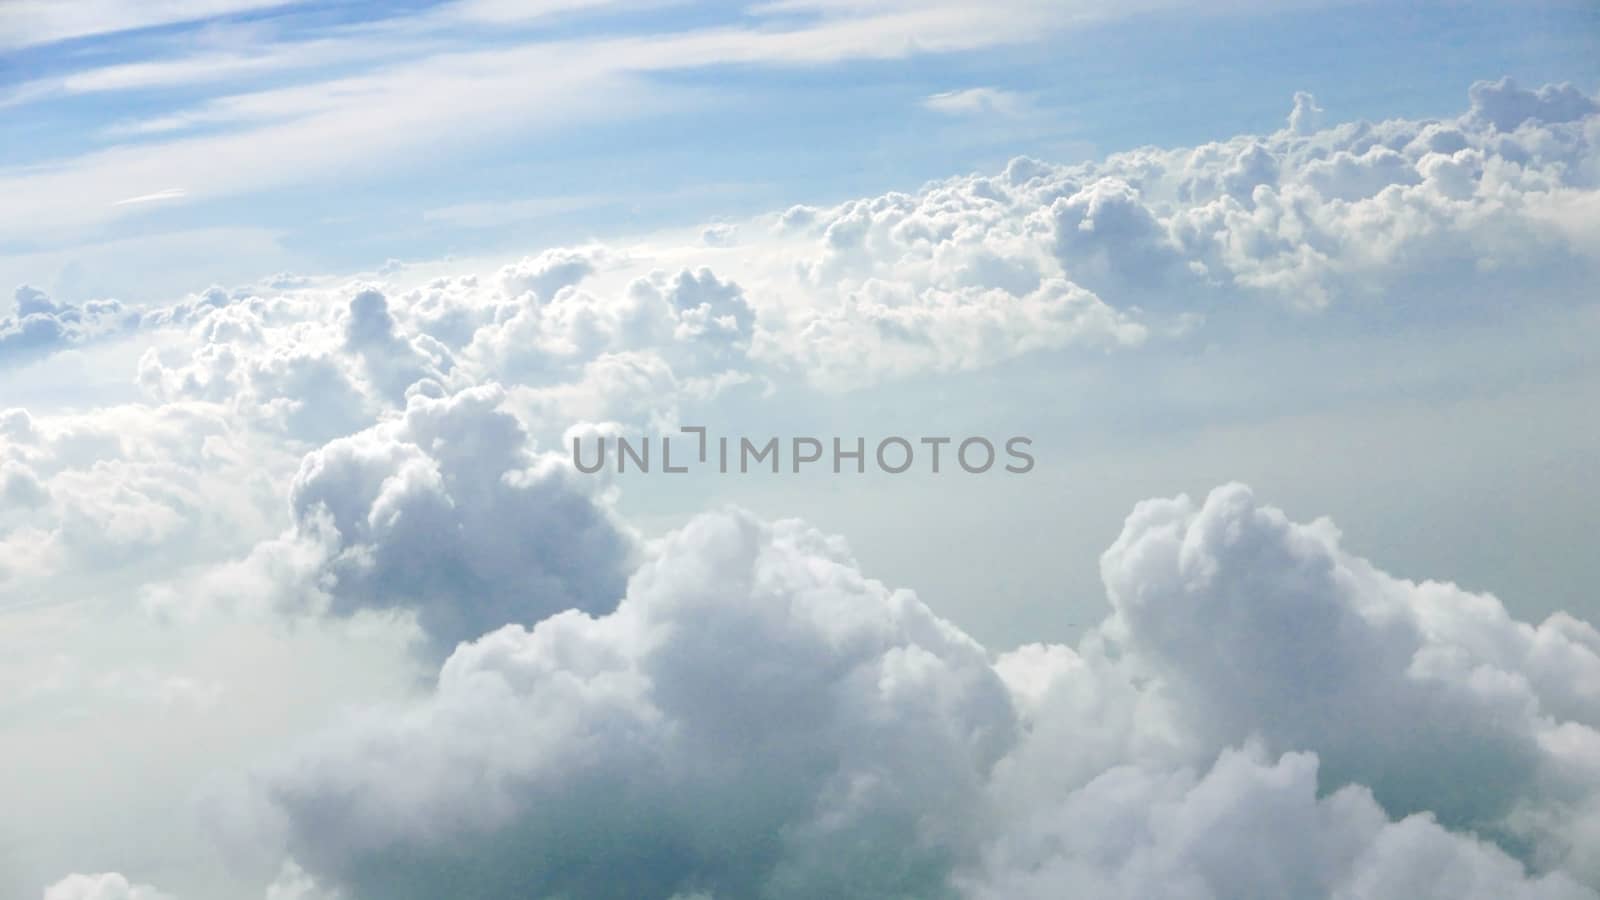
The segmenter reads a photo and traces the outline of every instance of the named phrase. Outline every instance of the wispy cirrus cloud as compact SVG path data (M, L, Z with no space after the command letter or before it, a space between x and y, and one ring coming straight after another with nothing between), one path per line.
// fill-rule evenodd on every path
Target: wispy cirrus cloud
M114 202L113 206L123 206L143 204L184 198L188 194L183 188L170 188L159 191L125 198Z
M924 98L922 105L929 110L953 116L996 115L1009 116L1020 116L1028 111L1030 100L1025 94L989 87L976 87L937 93Z
M817 2L758 5L693 27L638 28L564 0L528 5L477 1L354 23L272 27L248 46L171 52L172 43L145 48L143 57L48 76L12 89L8 105L47 103L53 97L128 91L156 92L138 117L93 121L88 131L98 139L0 174L15 222L27 222L29 235L98 227L131 210L115 201L182 180L196 199L229 196L332 177L361 179L402 168L441 144L459 149L512 135L551 135L580 122L648 118L698 100L695 91L667 83L662 76L720 66L811 67L962 52L1038 40L1082 24L1127 14L1129 10L1099 2L1056 5L1013 0L1000 10L953 3L841 5ZM266 7L266 0L220 0L144 7L110 3L103 30L236 14ZM946 112L1023 112L1021 96L980 87L929 98L928 107ZM89 27L37 4L28 7L36 40ZM539 27L561 16L561 33Z
M296 4L302 0L78 0L74 2L56 2L52 0L9 0L4 9L5 28L0 30L0 50L18 48L145 28L193 22Z

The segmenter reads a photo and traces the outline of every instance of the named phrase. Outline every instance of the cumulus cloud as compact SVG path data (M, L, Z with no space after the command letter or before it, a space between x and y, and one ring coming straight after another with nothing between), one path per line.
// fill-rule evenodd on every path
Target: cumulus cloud
M0 366L20 364L99 337L117 333L137 324L140 314L115 300L95 300L79 305L54 302L42 291L23 285L14 292L15 314L0 319Z
M368 286L355 286L332 292L316 289L255 294L222 303L220 291L210 292L197 303L184 303L145 317L148 327L186 330L185 339L172 347L151 346L139 359L137 383L153 401L195 400L223 405L252 426L293 440L316 443L366 427L385 409L403 405L406 387L423 378L447 379L453 364L448 350L426 335L404 335L390 314L385 294ZM337 300L336 312L329 312L329 300Z
M150 352L139 377L152 399L203 399L234 404L268 427L313 444L358 430L403 403L407 389L425 379L456 389L491 380L539 392L525 407L555 434L580 420L646 424L699 384L778 378L843 390L923 373L977 369L1043 350L1116 350L1217 322L1304 315L1344 304L1414 308L1445 321L1471 316L1530 276L1545 284L1541 304L1577 304L1600 269L1587 222L1600 182L1596 100L1569 84L1526 89L1506 80L1473 85L1465 113L1449 119L1334 123L1310 94L1297 94L1285 128L1191 147L1143 148L1065 167L1019 157L999 172L963 176L827 207L800 206L750 222L717 224L684 241L549 249L480 275L455 275L418 284L293 285L204 293L167 307L130 313L113 306L66 309L29 292L23 313L0 326L14 357L65 346L128 318L143 330L189 332L185 340ZM619 403L602 383L618 358L658 372L659 403Z
M45 890L43 900L173 900L150 886L132 884L122 875L114 872L90 875L76 874L68 876Z
M373 718L319 742L268 775L269 795L283 814L288 845L302 865L361 896L422 897L445 891L439 872L463 872L454 889L489 895L660 896L703 890L715 896L938 895L981 797L983 775L1014 738L1009 701L981 648L910 596L862 577L840 543L794 521L767 525L737 512L704 516L673 537L635 577L617 611L597 618L576 611L497 631L459 649L442 668L435 698L398 719Z
M77 874L70 875L45 889L42 900L177 900L151 886L131 883L123 874L113 872L89 875ZM343 900L340 892L326 890L296 864L291 861L285 863L279 875L265 890L264 900Z
M445 380L453 364L450 353L444 345L425 334L408 339L400 334L384 294L372 287L357 292L350 302L348 314L343 323L345 348L361 358L368 380L385 399L392 403L403 402L407 389L423 379Z
M513 297L529 292L541 300L549 300L562 288L577 284L596 270L596 257L603 254L596 252L585 252L565 249L546 251L538 255L504 267L497 276L503 291Z
M495 311L494 321L478 329L466 353L481 361L487 370L521 379L522 383L545 384L607 353L651 351L687 370L701 368L719 361L734 362L749 346L755 316L739 285L719 278L708 267L671 274L658 270L633 280L622 292L594 294L568 287L547 298L528 291Z
M1589 688L1600 675L1600 634L1561 615L1535 627L1512 620L1497 600L1446 584L1397 580L1339 549L1337 533L1327 521L1298 526L1236 485L1215 491L1200 506L1183 499L1142 503L1103 560L1103 574L1115 613L1102 632L1157 681L1187 732L1214 748L1258 737L1272 750L1312 749L1318 752L1330 781L1368 784L1387 809L1401 813L1432 811L1448 824L1489 834L1518 832L1526 807L1557 808L1576 798L1592 804L1600 784L1572 768L1570 739L1552 740L1566 728L1593 737L1600 726L1600 696ZM1576 850L1554 835L1551 854Z
M562 454L535 454L520 423L501 407L504 391L491 385L446 396L434 390L410 395L403 417L333 441L307 454L288 488L294 529L258 551L272 557L295 544L314 548L323 561L312 573L298 573L325 594L329 612L340 615L386 608L414 613L433 651L442 656L460 642L512 621L532 623L568 608L604 613L619 599L636 550L631 533L610 512L593 482L578 475Z
M701 233L701 239L707 246L716 247L727 247L736 244L738 240L737 226L726 223L715 223L704 228Z
M1273 760L1254 748L1224 751L1203 776L1186 769L1167 771L1130 766L1112 768L1066 797L1053 809L986 848L983 866L961 879L967 897L1026 900L1074 895L1101 898L1224 898L1324 897L1348 900L1408 897L1459 900L1591 898L1596 894L1562 873L1529 878L1521 864L1493 845L1445 830L1424 813L1393 822L1363 786L1345 786L1325 795L1319 791L1317 757L1295 752Z
M1314 96L1306 91L1295 92L1293 99L1293 107L1288 119L1288 127L1291 132L1298 135L1308 135L1318 130L1321 125L1325 110L1318 106Z
M1593 196L1598 180L1595 100L1568 84L1528 91L1505 81L1475 85L1467 113L1453 119L1362 122L1322 127L1323 111L1309 94L1299 94L1283 131L1186 148L1134 150L1094 162L1061 167L1019 158L997 175L971 175L932 184L914 194L888 194L823 209L796 207L776 219L778 232L811 243L799 269L811 289L809 301L763 314L792 354L814 320L837 316L856 322L873 319L878 308L858 298L894 294L935 306L909 335L932 341L965 304L929 302L963 288L1002 291L1006 302L1027 309L1040 282L1055 277L1088 291L1116 315L1146 328L1182 315L1207 316L1262 299L1305 310L1372 297L1431 303L1444 318L1518 274L1539 276L1570 302L1600 267L1593 250L1553 223L1568 220L1576 197ZM1027 352L1023 335L1012 333L1001 345L1007 355ZM839 354L841 365L864 356L854 344Z
M279 502L271 472L292 462L280 449L239 432L221 411L203 404L175 404L156 408L132 405L103 407L89 412L34 417L23 409L0 410L0 534L0 601L23 601L37 597L43 578L81 587L110 582L128 572L145 570L154 557L179 565L242 546L259 537Z
M279 875L266 890L265 900L343 900L340 892L326 890L320 885L296 863L290 861L285 863Z
M1580 826L1600 787L1600 774L1579 755L1599 738L1593 692L1600 652L1594 631L1561 616L1536 627L1511 620L1494 598L1395 579L1341 550L1329 523L1296 524L1234 485L1197 504L1183 497L1141 504L1104 558L1111 615L1076 648L1033 646L995 657L913 597L863 576L843 543L795 521L767 523L736 511L704 515L661 543L611 613L568 612L462 644L443 666L434 695L411 709L375 713L324 735L259 775L259 799L278 845L318 877L359 897L434 897L448 882L492 897L521 892L575 896L890 896L1051 897L1078 890L1102 897L1594 897Z
M1526 123L1541 124L1570 123L1600 113L1600 103L1571 84L1545 85L1533 90L1523 89L1507 76L1495 82L1478 82L1469 90L1472 106L1471 117L1500 131L1514 131Z

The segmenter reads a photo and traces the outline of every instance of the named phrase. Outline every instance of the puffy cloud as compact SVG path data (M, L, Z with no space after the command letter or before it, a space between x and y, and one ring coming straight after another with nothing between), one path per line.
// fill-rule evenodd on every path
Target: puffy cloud
M411 395L403 417L331 442L305 456L288 492L296 529L290 539L326 545L328 555L320 576L334 614L350 614L363 609L413 610L434 651L443 654L459 643L509 622L535 622L569 607L601 613L616 603L633 560L633 539L596 496L594 483L577 474L561 455L530 453L527 435L514 417L500 408L504 392L490 385L443 397L431 391Z
M858 297L887 294L923 300L928 312L911 335L934 345L943 326L959 331L963 304L926 302L961 288L989 288L1025 309L1042 280L1061 277L1137 325L1154 326L1174 314L1210 315L1264 296L1293 310L1364 298L1435 303L1440 317L1533 273L1549 284L1551 297L1573 303L1600 272L1600 259L1569 225L1580 197L1591 197L1600 179L1596 100L1567 85L1524 91L1505 81L1474 85L1470 110L1454 120L1361 122L1323 128L1314 97L1299 93L1286 130L1189 148L1141 149L1067 167L1017 159L1000 174L966 176L932 184L914 194L892 193L821 210L799 206L776 219L779 233L814 242L798 267L810 290L790 305L761 309L763 323L791 355L815 319L871 320L878 310ZM1013 333L1000 345L1008 356L1028 351L1025 335ZM838 355L841 367L864 355L853 345Z
M1117 177L1102 178L1065 197L1057 198L1049 207L1048 216L1055 252L1071 279L1105 295L1132 294L1141 295L1172 284L1175 272L1181 272L1183 263L1178 248L1152 210L1145 205L1138 191Z
M1298 135L1305 135L1313 133L1320 127L1325 110L1318 106L1313 95L1307 92L1296 92L1293 97L1293 108L1288 119L1288 127L1291 132Z
M44 900L172 900L151 886L132 884L123 875L116 873L103 873L94 875L72 874L44 890Z
M656 432L674 432L678 426L678 397L694 392L695 382L679 379L665 360L654 352L628 351L602 354L584 364L573 380L541 388L520 387L513 392L514 400L530 419L554 428L569 423L609 426L632 422Z
M1225 750L1206 774L1122 766L1106 771L1037 818L987 848L982 868L962 878L966 897L1025 900L1077 895L1104 898L1237 898L1324 897L1339 900L1376 900L1399 897L1462 900L1593 898L1596 894L1562 873L1529 878L1518 862L1492 845L1444 830L1426 814L1392 822L1364 787L1348 786L1324 795L1319 789L1317 759L1313 754L1291 753L1270 761L1255 750Z
M279 502L271 479L274 467L287 467L293 457L238 431L218 409L204 404L176 404L159 407L128 406L104 407L88 412L35 417L21 408L0 412L0 556L0 600L36 597L43 578L82 589L113 582L130 572L149 571L154 560L165 560L174 567L244 546L267 532L265 523Z
M225 405L234 413L258 427L295 439L316 442L357 430L373 419L375 411L340 356L316 345L264 344L246 347L237 341L210 341L196 349L186 362L168 366L157 349L146 351L139 364L138 381L148 394L161 400L201 399Z
M237 302L240 298L215 286L166 306L148 307L128 306L115 299L95 299L79 304L53 301L42 291L23 284L14 292L15 312L13 316L0 318L0 366L33 361L58 351L85 345L93 341L127 335L139 330L180 327L199 320L212 311Z
M208 303L174 306L159 322L159 328L187 327L186 340L173 349L150 347L139 362L138 381L148 396L159 401L191 399L224 404L254 426L313 444L366 427L386 408L403 407L407 389L423 379L454 384L454 361L448 348L427 334L407 334L396 320L385 293L368 285L357 285L331 292L315 288L266 297L252 295L231 304ZM339 299L339 312L328 316L328 300Z
M516 385L517 400L532 424L548 434L559 434L578 422L614 422L670 428L681 397L703 397L719 389L754 379L748 355L756 337L756 314L741 287L703 267L673 274L657 269L633 278L619 290L593 292L568 286L547 300L529 292L496 306L489 322L479 327L461 357L485 377Z
M1198 504L1180 497L1138 507L1103 563L1113 614L1078 647L1032 646L995 658L914 598L863 576L843 544L795 521L764 523L738 511L704 515L661 542L611 613L571 611L462 644L443 666L433 696L410 709L374 712L311 742L259 776L259 800L283 850L354 898L436 896L444 882L491 897L530 892L571 896L908 896L1051 897L1077 891L1105 897L1595 897L1585 849L1600 773L1583 755L1599 743L1594 692L1600 652L1593 630L1560 616L1536 627L1510 620L1494 598L1395 579L1342 551L1328 522L1299 525L1230 485Z
M42 505L48 500L48 492L35 473L25 465L10 461L0 463L0 499L13 508L31 509Z
M550 298L527 292L496 311L494 322L479 329L468 352L482 364L485 371L533 385L551 384L605 354L638 351L654 352L685 370L700 369L718 362L735 363L750 343L755 316L740 287L703 268L670 275L658 270L633 280L623 292L595 294L568 287Z
M827 388L851 387L920 372L979 368L1032 351L1077 345L1114 346L1142 342L1148 329L1076 282L1053 275L1061 269L1028 215L1039 206L1021 206L1001 184L1002 179L1021 176L1031 163L1019 160L1000 178L973 177L930 186L920 195L895 194L847 203L833 210L806 213L806 225L787 225L815 238L818 254L797 264L801 286L764 282L758 312L757 357L780 367L793 369ZM801 219L786 213L783 220L798 224Z
M494 318L497 299L489 299L479 277L474 274L450 278L436 278L419 287L403 292L397 297L396 308L405 315L415 329L428 335L453 350L458 350L470 343L476 330Z
M404 412L300 454L261 456L272 468L251 475L275 513L287 508L287 528L274 516L265 517L269 526L230 536L230 553L210 552L205 565L167 569L139 587L139 602L151 612L182 621L222 611L245 616L327 614L342 617L397 613L420 629L425 654L441 659L457 644L510 622L532 623L569 608L603 612L615 605L637 560L637 537L612 513L605 481L578 475L565 453L541 452L507 406L505 391L493 383L452 393L426 379L407 393ZM220 516L227 490L207 495Z
M548 251L502 268L498 275L499 284L507 296L515 297L530 292L536 299L548 301L561 289L577 284L596 270L595 257L602 253L559 249Z
M41 291L24 285L14 291L15 314L0 319L0 366L19 364L95 338L116 333L136 325L140 317L138 312L127 308L115 300L92 300L80 306L54 302Z
M159 402L198 400L220 404L253 426L295 439L318 442L358 429L372 420L375 405L362 391L354 368L332 332L312 318L307 304L276 298L256 299L234 306L213 308L194 317L174 320L188 325L187 341L173 349L150 346L139 360L137 381L148 397Z
M707 267L694 272L683 270L668 281L658 273L652 281L638 281L631 287L632 291L648 297L661 297L669 303L677 318L673 334L679 341L704 342L715 347L725 346L729 351L739 351L747 347L754 324L754 313L738 285L720 279Z
M1103 574L1115 613L1104 630L1143 671L1155 676L1186 731L1213 748L1260 737L1273 750L1312 749L1320 755L1329 780L1368 784L1387 809L1402 813L1432 811L1448 824L1487 832L1515 830L1519 804L1545 805L1578 795L1591 803L1600 786L1589 773L1575 775L1549 739L1563 727L1592 735L1600 725L1600 694L1589 688L1600 676L1600 644L1595 633L1559 616L1535 628L1510 619L1496 599L1437 583L1416 584L1391 577L1339 549L1337 533L1326 520L1303 526L1256 502L1247 489L1235 486L1217 489L1199 506L1184 499L1146 502L1137 509L1103 560Z
M738 233L737 226L726 223L714 223L704 228L701 233L701 240L709 247L726 247L735 245L738 240Z
M1094 294L1064 280L1052 279L1020 298L1000 289L971 287L947 291L930 290L915 296L890 283L870 282L838 308L815 314L784 353L794 357L808 378L827 387L852 387L883 377L907 376L921 372L977 369L1029 351L1079 346L1119 347L1144 342L1149 329L1104 304Z
M1546 85L1534 90L1523 89L1507 76L1495 82L1478 82L1470 88L1471 109L1470 116L1501 131L1513 131L1526 123L1547 124L1572 122L1600 113L1600 103L1571 84Z
M132 883L120 873L111 872L88 875L74 873L45 889L43 900L177 900L151 886ZM325 890L299 866L290 861L285 863L278 877L265 889L265 900L343 900L339 892Z
M402 402L408 388L424 379L444 380L452 364L450 353L444 345L424 334L408 340L399 333L387 299L381 291L370 287L357 292L351 300L343 328L346 348L362 358L368 379L388 402Z
M326 890L299 866L290 860L285 863L278 877L266 890L265 900L342 900L340 892Z
M371 718L317 742L267 776L268 793L284 817L288 845L302 865L361 896L434 897L444 890L482 894L664 897L701 890L715 896L941 896L946 872L970 843L969 822L982 801L983 775L1014 738L1010 704L982 649L909 595L862 577L840 543L794 521L767 525L737 512L703 516L668 540L631 582L626 600L609 616L563 613L529 628L508 627L458 649L442 669L434 699L396 719Z

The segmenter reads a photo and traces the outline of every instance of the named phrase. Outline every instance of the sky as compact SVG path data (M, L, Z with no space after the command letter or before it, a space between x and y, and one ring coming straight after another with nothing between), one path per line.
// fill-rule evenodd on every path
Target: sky
M216 3L112 4L9 2L0 83L5 133L0 159L11 214L0 240L0 275L74 302L109 295L139 302L281 272L372 270L389 260L500 253L861 196L998 166L1018 154L1067 163L1147 144L1184 146L1277 127L1295 91L1310 91L1342 121L1453 114L1470 82L1510 75L1525 84L1595 80L1592 3L1177 4L1020 3L995 12L958 5L576 3Z
M87 900L1022 898L1589 898L1600 893L1600 602L1592 572L1600 444L1600 11L1593 3L934 0L287 2L280 0L0 0L0 667L0 897ZM715 438L777 444L776 470L718 472ZM652 444L652 471L626 470L618 439ZM705 427L711 456L670 474L696 447L685 427ZM995 446L997 465L969 472L962 446Z

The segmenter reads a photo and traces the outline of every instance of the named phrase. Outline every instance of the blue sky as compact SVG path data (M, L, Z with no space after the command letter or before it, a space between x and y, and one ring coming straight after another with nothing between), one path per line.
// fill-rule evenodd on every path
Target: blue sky
M52 36L148 22L156 7L85 27L45 4L21 4L0 63L4 140L0 145L0 176L21 208L0 237L0 276L40 285L71 301L111 295L142 301L283 271L330 272L377 268L386 258L427 259L639 232L840 199L1002 165L1016 154L1064 163L1143 145L1182 146L1280 127L1294 91L1310 91L1336 121L1448 115L1461 106L1463 84L1508 75L1526 84L1600 81L1593 45L1600 14L1591 3L1303 3L1209 11L1092 3L1023 5L1015 25L999 14L973 29L939 5L900 21L893 5L624 3L584 9L559 3L173 3L171 16L207 10L222 14L47 41ZM25 189L49 172L64 173L36 199ZM765 50L744 48L735 37L764 34ZM131 260L142 268L135 287L124 276Z

